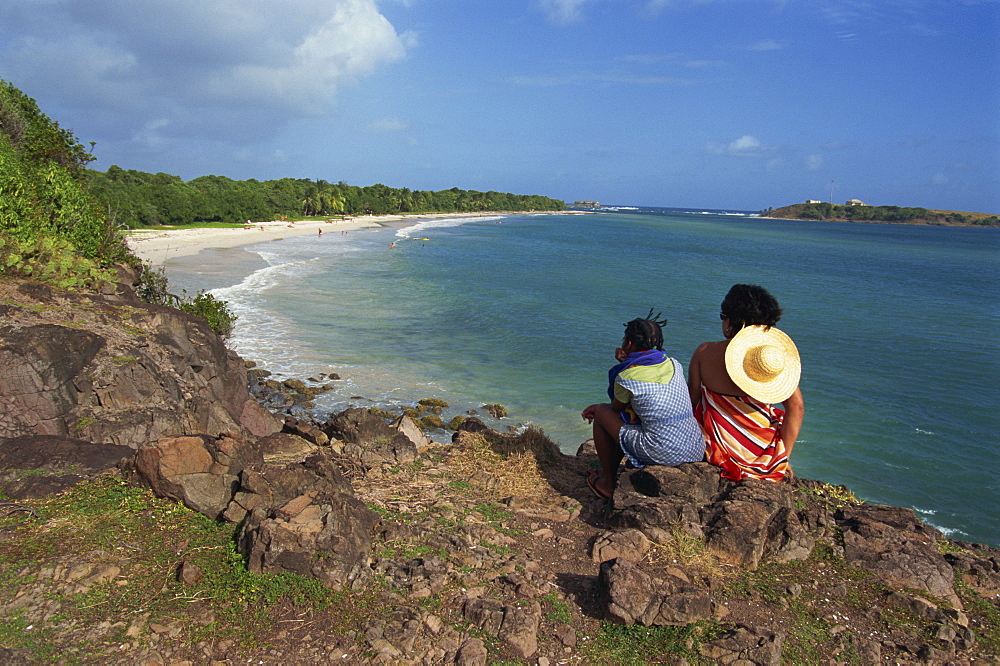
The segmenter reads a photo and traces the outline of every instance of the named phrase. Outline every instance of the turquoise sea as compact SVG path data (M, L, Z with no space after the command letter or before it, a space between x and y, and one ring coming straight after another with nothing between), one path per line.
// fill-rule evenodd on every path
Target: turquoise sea
M240 317L231 347L279 376L303 378L334 370L343 379L317 403L322 413L352 406L410 404L423 397L443 397L452 406L446 417L496 401L510 412L496 427L536 424L570 454L591 434L579 415L585 405L605 400L606 375L626 322L655 308L669 318L665 348L685 365L700 341L721 339L718 306L729 287L738 281L765 285L786 310L779 326L795 339L802 357L806 419L792 459L797 475L846 485L864 500L914 508L922 518L954 538L1000 545L1000 395L995 392L1000 375L1000 231L993 229L788 221L756 218L742 211L703 211L623 206L585 215L542 214L421 221L418 226L304 236L169 261L165 267L172 286L193 292L204 287L227 301Z

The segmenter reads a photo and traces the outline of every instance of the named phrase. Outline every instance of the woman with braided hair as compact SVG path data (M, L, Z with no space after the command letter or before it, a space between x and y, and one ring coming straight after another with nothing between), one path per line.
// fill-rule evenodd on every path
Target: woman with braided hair
M601 472L593 471L587 481L594 494L603 499L611 498L616 483L618 467L624 456L636 467L651 465L675 465L703 460L704 443L698 423L693 416L681 364L663 351L662 326L668 323L651 309L646 318L639 318L626 323L622 345L614 351L618 364L610 369L608 392L611 403L590 405L582 411L582 417L593 425L594 442L601 465Z

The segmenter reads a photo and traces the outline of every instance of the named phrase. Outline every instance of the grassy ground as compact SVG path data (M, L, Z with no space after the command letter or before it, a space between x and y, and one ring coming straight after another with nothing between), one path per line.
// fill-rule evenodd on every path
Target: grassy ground
M320 655L347 663L368 663L376 655L364 638L367 628L413 608L487 644L492 664L519 663L494 638L470 625L460 613L466 587L481 586L484 595L515 605L525 603L501 573L490 574L459 562L450 563L455 576L441 591L422 598L404 598L381 577L359 592L330 591L312 580L292 575L257 575L249 573L234 544L235 526L218 523L112 475L83 483L60 496L0 506L0 663L135 663L157 653L164 661L310 663ZM713 595L720 609L715 618L685 627L625 627L602 621L596 586L597 565L590 561L588 545L599 530L601 504L580 493L584 513L570 522L552 522L522 515L499 501L513 492L519 497L552 496L553 474L566 474L557 486L581 478L587 464L540 474L535 458L525 453L501 455L483 447L467 446L460 454L427 451L414 463L353 480L356 494L381 515L383 522L453 533L461 524L483 528L481 545L522 574L528 562L541 568L535 577L542 616L538 650L553 662L594 664L711 663L700 648L739 624L784 632L783 664L872 663L866 644L946 647L930 623L886 603L887 588L872 575L852 568L823 548L805 561L766 564L755 571L738 571L713 560L699 539L676 538L669 548L654 549L641 565L653 573L679 563L702 570L718 582ZM987 661L1000 658L1000 605L958 585L978 641L972 656ZM414 538L375 543L373 557L404 562L412 558L449 558L449 553L427 544L426 530ZM575 647L567 648L554 637L567 625L575 631ZM907 658L898 648L883 648L882 659ZM484 483L483 469L494 471Z

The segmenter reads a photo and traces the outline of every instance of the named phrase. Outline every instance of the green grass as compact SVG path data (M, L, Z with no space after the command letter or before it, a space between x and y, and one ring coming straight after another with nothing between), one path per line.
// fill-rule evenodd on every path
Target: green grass
M566 624L570 624L573 619L569 604L565 601L559 600L556 592L552 591L540 597L549 603L551 610L546 613L546 617L551 621Z
M658 627L626 626L604 622L598 635L588 650L588 657L594 663L627 666L663 663L673 663L683 660L693 664L709 664L709 660L700 655L698 649L701 643L713 640L723 632L720 626L711 622L703 622L681 627Z
M512 516L511 512L503 506L490 504L483 504L475 507L475 510L491 521L498 521L509 520Z
M996 602L992 602L973 592L964 584L956 581L955 588L962 601L967 613L978 621L975 628L977 643L985 652L995 655L1000 655L1000 606Z
M233 525L215 522L178 504L154 497L148 490L133 487L117 477L107 476L80 484L67 493L35 504L38 518L5 517L0 522L8 537L0 543L0 598L12 599L27 585L43 588L45 597L59 604L59 613L44 621L13 611L0 611L0 646L25 651L36 661L49 661L63 649L79 649L75 657L84 662L101 657L73 638L73 630L108 622L126 629L136 618L149 613L149 622L184 623L187 641L232 639L245 648L254 648L260 637L272 635L276 612L290 604L319 610L338 606L337 618L350 618L354 629L371 613L364 595L343 593L325 588L318 581L292 574L260 575L250 573L235 546ZM83 562L118 566L121 572L112 580L77 593L69 586L36 576L40 571L60 566L68 567ZM194 585L183 585L177 578L178 567L185 561L202 570L203 578ZM213 619L204 625L188 621L195 602L211 610Z

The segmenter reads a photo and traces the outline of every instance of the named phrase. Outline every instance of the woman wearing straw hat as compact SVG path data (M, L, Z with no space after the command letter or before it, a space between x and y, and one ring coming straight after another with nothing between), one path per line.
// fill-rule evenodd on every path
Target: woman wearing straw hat
M722 469L721 475L736 481L748 477L779 481L792 471L788 461L800 430L804 414L804 401L798 385L801 367L796 346L786 334L774 327L782 313L777 301L766 289L755 285L737 284L732 287L722 303L720 316L725 340L702 343L694 353L689 368L689 388L695 417L701 425L706 442L706 460Z

